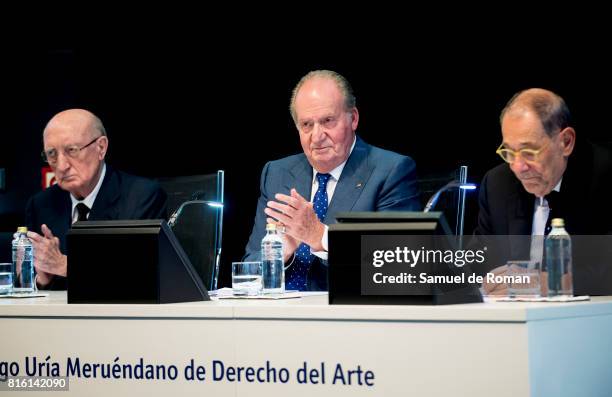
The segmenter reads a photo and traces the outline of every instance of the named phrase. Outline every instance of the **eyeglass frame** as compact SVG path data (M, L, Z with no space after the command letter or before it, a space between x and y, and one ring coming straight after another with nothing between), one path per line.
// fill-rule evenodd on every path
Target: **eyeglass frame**
M90 146L94 143L99 139L106 135L100 135L91 141L85 145L79 148L78 146L74 145L70 145L63 148L64 155L70 158L76 158L80 152ZM60 152L56 149L51 149L48 151L43 150L41 153L41 156L45 162L51 165L56 163ZM55 160L49 161L49 157L48 152L52 151L52 150L56 151ZM74 149L72 154L67 150Z
M533 163L537 161L537 158L541 152L545 150L550 144L554 138L562 133L565 129L564 128L549 138L552 138L544 145L538 149L530 149L526 148L515 151L511 149L506 148L502 149L504 144L503 141L497 149L496 152L506 163L511 164L516 161L517 155L521 157L525 162L529 163ZM511 153L514 157L514 161L509 161L504 158L502 154L505 151ZM531 153L535 156L533 160L528 160L521 154L525 152Z

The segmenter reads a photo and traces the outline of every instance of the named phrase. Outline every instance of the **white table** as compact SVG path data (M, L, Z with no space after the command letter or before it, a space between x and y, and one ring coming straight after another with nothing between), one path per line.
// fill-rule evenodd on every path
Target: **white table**
M161 305L67 305L64 292L52 292L48 298L20 299L0 299L0 363L17 363L20 375L25 375L25 361L42 363L40 376L57 369L62 377L71 370L69 395L107 396L136 395L158 396L201 395L279 396L366 395L396 396L612 396L612 297L603 297L587 302L565 303L489 303L443 306L329 306L326 295L315 295L293 300L273 301L233 300ZM126 371L137 371L140 360L166 371L166 379L136 379ZM203 380L186 380L185 369L191 362L204 368ZM310 376L307 383L298 383L298 370L306 365ZM239 382L236 375L228 376L228 367L244 367ZM121 370L106 378L115 363ZM95 377L91 376L95 364L100 364ZM277 375L276 383L271 382L273 369ZM289 377L285 384L279 380L285 374ZM174 366L177 378L170 379Z

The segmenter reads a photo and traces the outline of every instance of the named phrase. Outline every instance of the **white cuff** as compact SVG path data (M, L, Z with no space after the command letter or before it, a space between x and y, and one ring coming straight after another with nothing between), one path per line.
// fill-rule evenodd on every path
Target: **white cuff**
M324 233L322 237L321 242L322 245L324 250L315 252L311 250L311 253L319 258L324 260L328 260L328 229L329 229L328 225L324 225L325 229L324 228Z
M286 270L294 263L296 255L294 251L294 253L292 255L290 260L289 263L284 265L285 270Z

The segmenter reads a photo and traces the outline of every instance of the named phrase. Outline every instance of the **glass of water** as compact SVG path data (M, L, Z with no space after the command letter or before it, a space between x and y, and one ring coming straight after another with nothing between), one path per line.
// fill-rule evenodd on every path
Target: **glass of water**
M12 263L0 263L0 295L4 295L12 293L13 285L13 280Z
M525 297L537 297L541 296L540 263L536 261L522 260L524 261L508 261L507 264L508 268L507 275L512 277L511 281L508 284L508 292L510 297L524 296Z
M232 289L234 295L247 295L252 296L261 294L262 288L262 262L232 262Z

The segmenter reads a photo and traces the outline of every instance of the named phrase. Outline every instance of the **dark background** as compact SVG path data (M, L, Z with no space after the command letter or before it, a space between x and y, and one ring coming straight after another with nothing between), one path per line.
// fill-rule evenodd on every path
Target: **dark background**
M354 86L361 118L358 133L366 142L414 157L420 177L447 174L460 165L469 165L469 180L478 183L486 171L501 161L494 152L501 141L497 116L507 100L518 90L534 86L552 89L565 98L573 114L579 140L611 141L608 129L612 64L601 51L591 51L579 41L566 41L544 51L537 45L529 49L517 45L471 46L468 41L439 43L410 40L352 45L334 42L328 46L272 45L268 38L243 38L238 42L167 43L143 44L137 41L115 45L70 45L24 50L5 50L2 66L2 104L0 115L0 167L6 170L6 190L0 193L0 231L12 231L23 222L23 211L27 198L39 190L43 126L56 112L73 107L86 108L100 117L107 128L110 144L107 162L126 172L151 177L190 175L226 170L226 199L221 280L227 281L228 263L241 257L252 226L262 168L266 161L300 152L299 140L288 111L289 93L301 76L313 69L332 69L344 75ZM465 232L471 232L477 215L476 194L469 193Z

